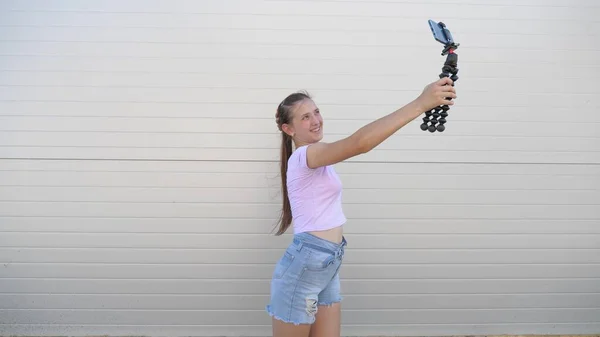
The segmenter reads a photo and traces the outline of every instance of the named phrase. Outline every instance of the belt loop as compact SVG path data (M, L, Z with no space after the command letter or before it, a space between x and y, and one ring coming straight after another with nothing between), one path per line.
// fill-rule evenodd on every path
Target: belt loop
M303 246L303 241L296 238L294 239L294 243L296 243L296 249L297 251L301 251L301 250Z

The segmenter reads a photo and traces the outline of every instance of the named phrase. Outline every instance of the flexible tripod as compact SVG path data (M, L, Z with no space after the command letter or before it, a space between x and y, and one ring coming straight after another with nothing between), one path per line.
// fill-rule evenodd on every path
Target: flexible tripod
M444 23L441 22L437 23L429 19L429 24L436 40L444 44L444 48L441 54L442 56L447 55L445 62L442 68L439 78L450 77L454 83L458 80L458 67L457 69L458 55L454 52L460 44L454 42L451 34ZM425 112L425 117L422 118L423 122L420 126L422 131L428 131L432 133L436 131L442 132L445 130L446 118L448 115L448 110L451 108L447 105L442 105Z

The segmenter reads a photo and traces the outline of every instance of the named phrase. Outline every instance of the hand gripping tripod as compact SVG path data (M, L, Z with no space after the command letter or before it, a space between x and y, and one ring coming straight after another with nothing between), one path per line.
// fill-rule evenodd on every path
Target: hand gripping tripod
M454 83L458 80L458 67L457 69L458 56L454 51L458 48L459 44L455 43L450 32L442 22L437 23L431 20L428 21L428 22L435 39L445 45L441 55L447 55L446 60L442 68L442 73L438 76L441 78L450 76L450 77ZM446 105L436 107L429 111L425 112L425 117L422 118L423 122L420 126L422 131L428 131L432 133L436 131L443 132L445 129L446 118L448 115L449 106Z

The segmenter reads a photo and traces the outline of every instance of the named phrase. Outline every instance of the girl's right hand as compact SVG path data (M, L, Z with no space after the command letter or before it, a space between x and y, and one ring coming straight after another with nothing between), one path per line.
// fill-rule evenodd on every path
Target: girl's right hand
M452 105L455 103L447 98L455 99L457 97L455 88L452 86L453 82L449 77L444 77L426 86L423 91L420 95L416 100L419 106L422 107L423 111L428 111L438 106L445 105Z

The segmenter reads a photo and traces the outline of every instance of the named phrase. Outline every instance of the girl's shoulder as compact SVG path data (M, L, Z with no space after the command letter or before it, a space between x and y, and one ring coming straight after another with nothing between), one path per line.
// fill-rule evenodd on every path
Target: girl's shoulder
M288 161L288 168L296 169L312 170L312 169L308 167L307 160L306 152L308 147L311 145L309 143L308 145L304 145L297 148L293 151Z

